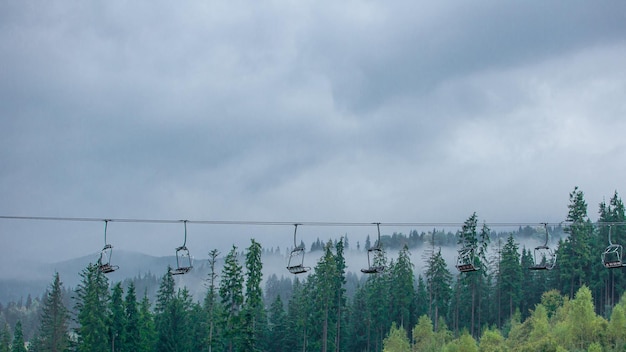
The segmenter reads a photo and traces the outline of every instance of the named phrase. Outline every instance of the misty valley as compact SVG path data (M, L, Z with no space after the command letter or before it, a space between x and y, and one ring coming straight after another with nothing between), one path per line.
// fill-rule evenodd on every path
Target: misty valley
M381 234L379 238L352 239L348 234L327 240L318 239L296 247L266 248L252 238L248 248L233 247L225 254L212 249L205 259L194 259L192 270L175 276L176 257L154 257L122 250L114 255L116 268L107 274L96 264L97 254L47 266L32 265L32 275L2 280L0 287L0 348L23 345L30 351L70 350L85 351L454 351L598 350L622 351L626 345L626 279L620 266L603 266L606 252L615 253L626 239L625 210L617 192L599 207L599 221L590 222L583 193L576 188L571 194L566 222L555 225L519 226L508 231L496 231L474 213L454 232L444 229L419 232ZM291 275L287 269L295 251L311 269L300 275ZM536 253L545 247L554 248L555 267L541 267ZM471 247L471 262L460 261Z

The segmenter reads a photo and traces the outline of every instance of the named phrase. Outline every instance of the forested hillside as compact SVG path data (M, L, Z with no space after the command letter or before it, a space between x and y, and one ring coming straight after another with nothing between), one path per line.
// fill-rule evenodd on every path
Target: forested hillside
M519 245L522 238L541 239L544 234L538 229L522 227L508 234L495 234L475 213L471 214L457 233L437 232L382 235L382 251L365 251L378 246L374 239L363 244L362 255L372 254L372 266L384 270L368 275L346 271L346 237L326 242L315 241L311 247L315 260L308 275L290 277L273 275L263 279L263 248L253 239L243 254L234 246L225 256L219 270L216 264L219 253L215 250L210 253L203 297L195 300L186 287L178 287L170 270L160 278L146 277L124 282L110 282L97 266L90 264L81 271L81 284L71 291L66 290L57 274L43 297L1 307L2 335L0 339L0 352L29 340L29 351L266 351L585 351L623 351L626 347L626 299L624 295L626 283L622 267L606 268L602 260L610 240L614 244L626 242L625 209L617 193L599 205L597 223L590 220L583 192L576 187L570 195L566 221L561 228L545 227L552 235L563 231L566 235L553 246L557 260L553 270L528 270L537 266L534 249ZM472 265L478 270L459 273L442 253L450 241L458 248L473 248ZM158 286L153 299L150 294L150 282ZM420 248L420 258L411 254L411 248ZM24 326L30 326L31 333L24 333ZM398 248L397 255L390 256L393 248Z

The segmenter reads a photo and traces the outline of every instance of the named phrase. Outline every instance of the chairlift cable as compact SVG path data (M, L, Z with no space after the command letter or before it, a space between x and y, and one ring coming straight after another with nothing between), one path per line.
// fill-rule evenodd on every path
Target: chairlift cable
M0 215L0 219L11 220L40 221L92 222L98 222L102 221L109 222L138 223L142 223L171 224L183 222L187 223L211 225L235 225L258 226L292 226L296 223L303 226L327 227L367 227L375 224L386 227L456 227L463 226L465 222L358 222L304 221L299 222L287 221L264 221L242 220L185 220L163 219L118 218L71 217L18 216L6 215ZM549 226L560 226L577 224L577 222L565 221L560 222L490 222L483 223L491 228L498 227L511 227L544 225ZM595 226L612 225L626 225L626 221L609 222L601 221L588 223Z

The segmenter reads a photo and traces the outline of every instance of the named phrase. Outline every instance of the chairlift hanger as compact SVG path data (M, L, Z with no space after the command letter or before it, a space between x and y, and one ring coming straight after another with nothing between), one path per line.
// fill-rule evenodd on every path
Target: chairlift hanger
M189 251L186 246L187 234L187 220L183 220L184 228L184 241L182 246L176 248L176 258L177 266L172 273L174 275L180 275L188 273L193 267L192 264L192 260Z
M541 223L543 224L546 235L544 244L535 248L534 253L534 264L528 269L533 270L550 270L554 268L556 264L557 256L556 252L548 246L549 238L548 223Z
M368 268L362 268L360 272L367 274L381 273L385 270L385 266L381 264L384 254L382 250L381 240L380 235L380 222L372 223L377 225L378 237L375 247L370 247L367 251L368 264ZM371 258L372 255L375 258Z
M458 250L457 262L456 266L459 271L463 273L468 272L478 271L479 267L476 265L475 248L474 246L466 246Z
M626 266L622 261L623 249L622 245L618 244L613 244L611 240L612 229L613 225L609 225L609 233L608 237L609 245L602 254L602 263L606 268L611 269L620 268Z
M305 249L303 245L297 245L296 237L297 229L300 224L294 224L294 236L293 234L294 242L294 249L290 253L287 266L288 271L293 274L300 274L308 272L312 268L304 266L304 259Z
M104 241L104 246L100 253L100 256L98 260L98 267L100 271L106 274L113 272L119 268L119 266L111 264L112 250L113 246L107 243L107 228L109 220L105 218Z

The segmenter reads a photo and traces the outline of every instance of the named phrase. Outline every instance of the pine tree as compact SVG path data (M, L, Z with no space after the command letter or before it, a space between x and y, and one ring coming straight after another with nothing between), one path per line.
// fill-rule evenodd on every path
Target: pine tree
M0 352L9 352L10 350L11 338L11 334L8 323L5 323L2 329L2 331L0 331Z
M89 264L80 275L82 279L76 290L76 301L77 321L79 325L76 331L78 338L77 352L107 352L111 350L111 346L108 331L108 304L109 300L108 281L97 265Z
M58 272L55 273L53 282L45 295L43 303L39 329L38 330L37 344L39 352L61 352L66 350L69 346L69 313L63 302L63 293L62 284Z
M346 310L347 302L345 284L346 286L346 264L344 256L344 240L342 239L335 244L335 259L337 276L334 279L335 301L334 306L335 312L335 352L346 351L346 339L348 335L344 333L346 322Z
M432 256L427 261L425 276L426 276L426 283L431 297L429 309L431 319L436 324L438 324L439 318L447 316L450 299L452 298L452 291L451 287L452 279L452 275L447 268L446 262L441 253L441 248L437 252L433 252ZM437 330L439 326L435 325L435 330Z
M397 260L390 269L390 291L391 300L390 304L391 308L391 320L402 327L407 326L412 326L414 320L411 313L414 300L415 291L413 265L410 260L410 255L406 244L399 253Z
M367 301L367 290L365 286L357 288L357 289L349 307L349 321L350 323L346 334L350 336L347 346L347 351L367 351L372 349L369 349L372 323L371 313Z
M237 247L233 246L231 250L226 257L221 277L223 278L220 283L219 292L223 309L222 311L221 324L225 346L228 352L238 351L241 344L241 332L242 328L241 323L241 311L244 299L243 294L243 277L242 268L237 258Z
M157 296L157 300L155 310L155 322L157 338L156 349L157 352L191 351L191 342L188 337L190 331L189 322L189 312L191 309L191 298L186 288L184 288L177 293L175 291L175 285L172 273L170 267L163 278Z
M253 239L250 247L248 247L245 260L246 272L246 282L245 299L243 309L243 327L244 327L242 343L242 349L251 352L264 350L267 336L266 315L263 303L263 292L261 288L262 274L261 245Z
M204 301L204 308L208 326L208 330L206 340L207 351L212 352L216 345L216 320L219 315L219 306L217 300L218 295L217 292L217 277L218 277L215 266L219 252L216 248L209 252L209 272L207 280L207 292Z
M153 313L151 311L151 306L146 290L139 306L139 314L138 325L139 337L138 352L153 352L155 349L156 335L157 337Z
M373 350L377 351L382 349L382 343L384 338L391 326L389 297L390 287L389 269L382 273L369 276L365 285L367 306L369 311L371 324L368 329L368 350ZM376 265L382 265L386 267L393 266L393 263L387 265L385 256L383 256L380 263L376 263Z
M109 323L109 333L112 349L114 351L126 352L127 350L123 343L126 339L125 335L126 325L126 319L123 298L123 290L120 281L114 285L110 298L110 306L109 310L110 314Z
M590 221L587 216L587 204L584 199L584 194L576 186L574 191L570 193L570 203L568 206L569 212L566 220L570 223L566 230L569 236L563 243L562 248L559 246L559 262L558 269L562 286L561 291L565 293L569 293L571 299L577 290L583 285L587 283L591 273L591 253L590 242L592 231L592 226Z
M513 235L510 234L502 250L499 268L498 287L500 294L500 301L501 305L498 308L500 313L499 316L504 320L512 316L517 308L518 308L522 298L522 280L523 274L521 264L521 258L518 249L518 245L514 242Z
M309 278L312 288L311 294L313 309L311 317L311 348L323 352L334 350L335 338L335 330L331 328L335 323L334 309L336 293L335 279L338 275L337 270L336 259L331 250L332 243L330 241L325 245L324 254L320 259L314 269L314 273Z
M123 339L122 340L124 347L124 351L132 352L140 350L141 339L140 330L140 317L135 290L135 286L133 282L131 282L128 287L124 302L124 318L125 322L124 327L124 331L122 335Z
M285 342L285 338L287 326L286 321L287 316L283 306L283 303L279 295L276 298L272 304L269 311L269 337L267 349L273 352L291 352Z
M12 344L11 348L11 352L27 352L27 350L25 346L25 343L22 329L22 325L21 321L18 320L15 326L14 331Z
M291 298L288 303L287 320L287 324L288 328L285 337L285 345L289 346L292 351L306 351L309 347L309 333L308 326L309 320L308 318L311 313L312 307L311 301L308 295L310 290L310 286L309 282L301 283L297 277L293 284L293 293Z

